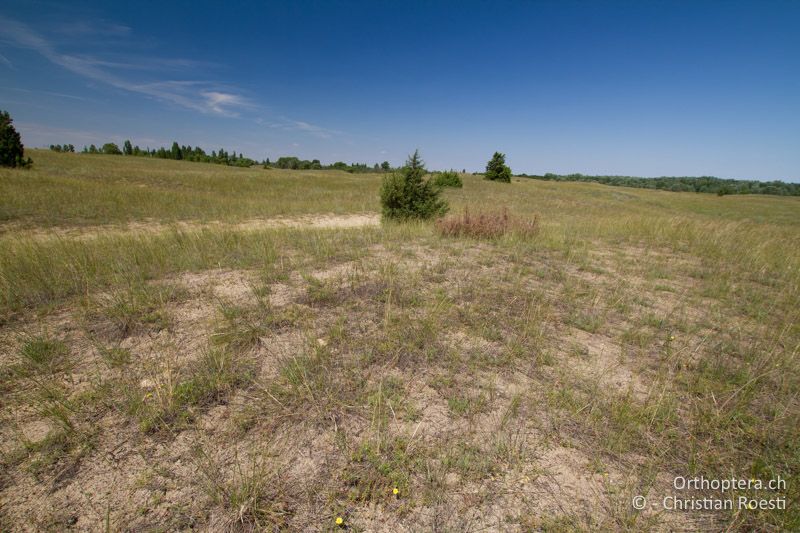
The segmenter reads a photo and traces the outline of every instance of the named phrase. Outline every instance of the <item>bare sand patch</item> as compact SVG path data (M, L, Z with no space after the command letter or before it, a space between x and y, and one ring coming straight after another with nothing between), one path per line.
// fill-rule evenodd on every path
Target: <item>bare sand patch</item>
M629 390L636 396L640 398L644 397L648 390L638 374L626 366L622 358L619 344L609 337L602 335L589 333L577 328L571 328L568 337L572 343L572 347L579 349L579 354L571 367L581 375L592 382L602 383L615 389L623 391Z

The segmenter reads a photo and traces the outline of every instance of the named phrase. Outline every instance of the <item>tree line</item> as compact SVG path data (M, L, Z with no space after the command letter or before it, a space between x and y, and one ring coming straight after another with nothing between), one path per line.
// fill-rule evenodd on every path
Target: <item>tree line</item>
M596 176L580 174L559 175L551 173L536 175L519 174L518 176L548 181L593 182L607 185L672 191L680 192L714 193L720 196L734 194L762 194L792 196L800 196L800 184L777 181L764 182L751 180L724 179L711 176L689 177L663 177L649 178L630 176L612 176L600 175Z
M272 168L303 170L318 170L329 169L346 171L351 173L370 172L387 172L393 170L390 164L387 160L379 164L377 163L370 167L367 163L354 163L348 164L342 161L338 161L329 165L322 164L319 159L310 160L302 160L293 156L285 156L278 158L275 162L270 162L268 158L264 163L264 168Z
M221 164L232 166L248 167L261 164L265 168L272 168L302 170L315 170L332 169L345 171L353 173L364 172L387 172L393 169L388 161L370 166L366 163L353 163L349 164L339 161L329 165L322 164L319 159L310 160L303 160L293 156L283 156L272 162L268 158L260 162L233 151L229 152L222 148L217 151L212 150L210 154L200 147L184 146L174 142L170 148L161 147L152 149L148 147L143 149L132 144L130 140L126 140L121 149L117 144L112 142L106 143L99 147L93 144L83 147L81 153L94 154L136 156ZM62 145L50 145L50 149L57 152L75 152L75 148L71 143Z
M83 147L81 152L85 154L97 154L135 156L209 163L221 164L231 166L249 167L258 164L258 162L241 154L237 154L236 151L230 152L221 147L218 151L212 150L210 154L200 147L184 146L174 142L170 148L162 147L152 149L148 147L143 149L132 144L130 140L126 140L121 149L117 144L112 142L106 143L99 147L93 144ZM72 145L51 145L49 149L61 152L65 151L74 152Z

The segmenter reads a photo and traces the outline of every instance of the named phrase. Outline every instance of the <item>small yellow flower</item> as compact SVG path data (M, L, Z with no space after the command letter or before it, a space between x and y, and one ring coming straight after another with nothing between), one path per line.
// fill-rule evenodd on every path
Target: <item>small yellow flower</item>
M675 339L675 338L672 334L669 338L670 341L671 339L671 341Z
M342 525L344 521L344 519L340 516L338 516L337 518L336 516L335 523L338 525Z
M399 493L399 489L398 488L394 488L392 492L396 497Z

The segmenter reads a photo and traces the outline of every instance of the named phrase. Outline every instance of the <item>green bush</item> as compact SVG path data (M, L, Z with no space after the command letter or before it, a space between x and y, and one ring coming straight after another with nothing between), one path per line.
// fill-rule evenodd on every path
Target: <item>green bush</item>
M505 163L505 155L496 151L492 158L488 163L486 167L485 179L503 182L510 183L512 174L510 168Z
M449 170L435 174L432 179L433 185L440 187L451 187L460 188L464 186L461 178L457 172L453 170Z
M404 167L384 178L381 189L381 201L383 216L386 219L406 220L415 218L420 219L426 219L442 215L447 212L448 207L446 202L439 197L441 191L430 182L423 179L425 173L424 164L416 150L413 155L409 157Z

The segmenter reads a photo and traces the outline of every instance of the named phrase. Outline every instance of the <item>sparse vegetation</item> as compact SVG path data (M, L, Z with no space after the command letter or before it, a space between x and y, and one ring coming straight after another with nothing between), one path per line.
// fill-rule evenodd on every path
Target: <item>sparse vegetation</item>
M643 189L602 188L592 184L520 180L503 187L466 173L463 188L441 192L459 216L348 228L324 225L318 213L378 214L382 173L208 167L185 161L62 153L36 150L37 167L25 173L0 169L0 434L3 442L0 523L5 530L29 523L31 529L307 530L404 528L411 530L797 530L800 523L793 477L799 467L798 350L800 346L800 205L797 198L663 194ZM674 476L787 480L786 491L737 490L731 497L786 497L787 510L680 512L633 511L630 501L638 493L656 502L673 491ZM251 219L277 216L306 223L293 226L252 225Z

